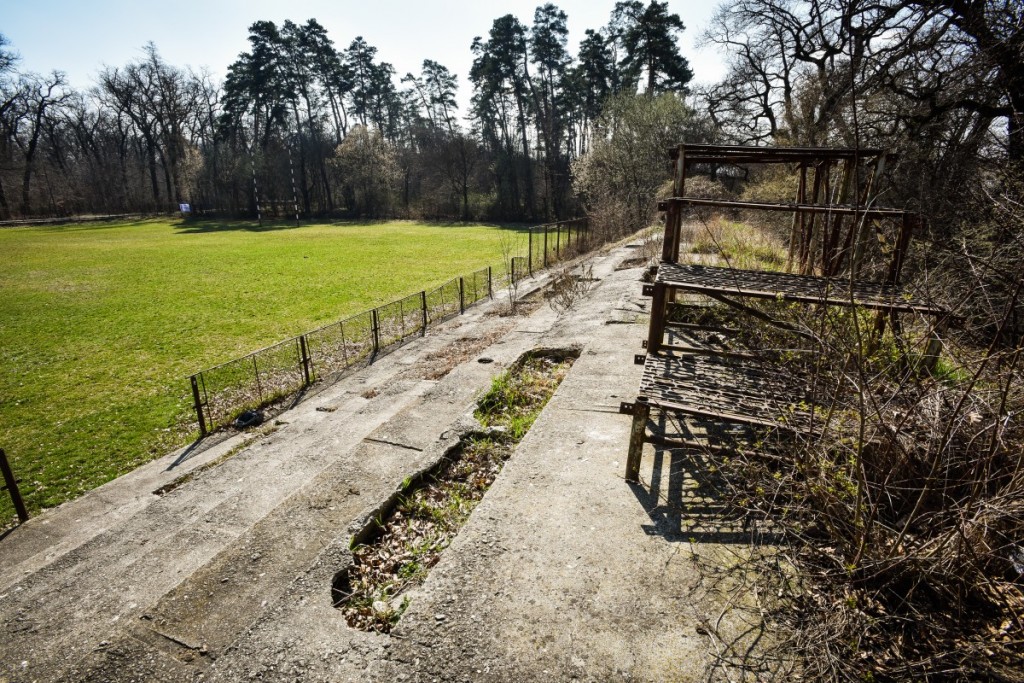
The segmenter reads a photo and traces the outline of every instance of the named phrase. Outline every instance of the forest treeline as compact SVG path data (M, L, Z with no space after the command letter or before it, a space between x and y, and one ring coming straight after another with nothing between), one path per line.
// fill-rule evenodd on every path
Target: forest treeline
M314 18L303 23L258 21L249 28L249 46L222 78L167 63L152 43L135 62L101 69L92 88L73 89L59 71L46 75L18 71L17 47L0 43L0 219L83 214L174 211L184 201L200 212L253 217L258 199L264 213L313 215L396 216L455 219L550 220L598 209L625 228L641 226L653 213L655 192L667 176L663 148L682 140L794 145L884 146L900 155L890 168L886 202L924 211L941 226L965 214L963 196L981 183L987 172L1024 159L1024 36L1020 4L1009 0L726 0L700 38L719 51L729 70L720 82L693 87L693 75L676 42L685 27L666 2L616 2L606 25L589 29L573 53L568 44L568 15L552 3L537 8L530 24L510 14L495 19L489 32L466 45L474 59L466 84L442 64L426 58L419 73L400 74L360 36L341 48ZM460 86L472 90L469 111L459 111L456 96ZM729 169L711 169L715 178L728 180Z
M18 73L14 46L3 46L0 75L0 218L102 213L173 211L185 201L198 211L254 216L257 199L266 213L292 213L295 202L303 215L409 216L533 220L562 218L575 213L569 168L590 146L604 101L615 93L684 93L692 75L675 42L684 25L663 3L617 2L607 25L587 32L575 56L568 48L567 14L551 3L538 7L529 26L510 14L495 19L488 35L472 40L471 109L461 113L457 105L458 77L441 63L426 58L419 73L398 74L362 36L340 49L315 18L304 23L259 21L249 26L249 49L230 65L224 79L166 63L153 43L146 46L141 60L100 70L95 87L82 91L69 86L63 74Z

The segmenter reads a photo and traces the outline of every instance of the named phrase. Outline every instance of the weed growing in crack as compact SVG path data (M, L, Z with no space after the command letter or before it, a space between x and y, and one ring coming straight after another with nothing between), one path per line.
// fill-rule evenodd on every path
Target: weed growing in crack
M417 484L410 479L403 481L404 494L393 509L377 522L379 533L376 539L353 548L354 561L348 572L346 593L338 603L349 625L363 630L390 633L410 603L406 590L422 583L494 481L517 444L527 432L572 365L572 358L535 355L495 379L490 390L479 402L476 416L484 426L502 428L468 439L458 451Z

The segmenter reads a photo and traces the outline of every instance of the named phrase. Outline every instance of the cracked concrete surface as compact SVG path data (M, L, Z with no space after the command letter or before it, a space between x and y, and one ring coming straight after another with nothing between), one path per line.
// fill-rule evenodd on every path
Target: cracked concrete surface
M241 434L169 468L181 455L176 452L24 525L0 542L0 681L181 681L185 680L422 681L663 681L700 679L709 654L699 627L728 597L700 589L694 558L728 564L728 553L711 539L686 543L655 512L660 494L628 485L622 480L630 418L618 414L619 401L634 399L641 370L632 360L646 334L646 300L640 296L640 267L619 267L637 253L627 244L594 259L594 287L572 312L559 316L546 305L511 325L487 304L343 380L278 417L274 430L247 443ZM331 579L351 562L350 535L409 475L426 467L450 446L492 378L531 348L580 346L583 353L471 518L424 584L410 593L410 607L391 636L352 631L331 603ZM497 341L437 381L425 378L446 346L495 335ZM158 495L153 492L191 472L174 490ZM661 465L646 453L645 472Z

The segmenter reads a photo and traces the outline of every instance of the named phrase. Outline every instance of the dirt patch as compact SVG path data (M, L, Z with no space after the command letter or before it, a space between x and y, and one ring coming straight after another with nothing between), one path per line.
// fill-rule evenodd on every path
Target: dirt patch
M480 336L463 336L439 350L431 353L418 362L410 369L409 373L412 377L430 380L440 380L453 370L457 366L471 359L485 349L489 347L513 328L514 322L510 320Z

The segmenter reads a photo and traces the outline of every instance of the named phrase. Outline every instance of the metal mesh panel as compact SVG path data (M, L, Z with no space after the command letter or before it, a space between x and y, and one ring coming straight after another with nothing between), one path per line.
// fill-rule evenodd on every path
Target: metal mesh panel
M464 278L464 294L465 306L467 307L489 297L488 280L489 269L485 268L474 272Z
M367 311L342 321L328 325L308 333L306 337L308 352L310 357L313 375L318 378L346 369L367 359L373 353L373 342L371 312Z
M202 411L208 430L225 425L242 411L268 404L301 388L307 383L366 361L376 352L424 332L424 313L428 327L459 314L463 307L468 307L507 287L511 276L517 283L529 274L528 254L513 256L504 273L484 268L464 276L461 303L459 279L452 279L430 292L418 293L312 331L196 374L196 411ZM544 247L542 227L533 231L532 250L525 241L517 251L533 255L535 269L542 268ZM309 374L307 378L303 365L302 341L304 337ZM552 254L556 247L549 228L548 249ZM377 321L375 341L374 314Z
M428 325L443 320L459 313L459 288L458 279L454 279L426 294L428 318Z
M526 258L521 256L517 256L511 258L511 277L514 282L519 282L528 275L528 266Z
M403 341L412 336L419 336L422 331L422 313L420 295L416 294L384 305L377 308L379 343L381 348Z
M200 373L201 383L211 427L225 425L241 411L261 406L302 387L304 382L298 338L294 338L260 350L241 358L207 370Z

